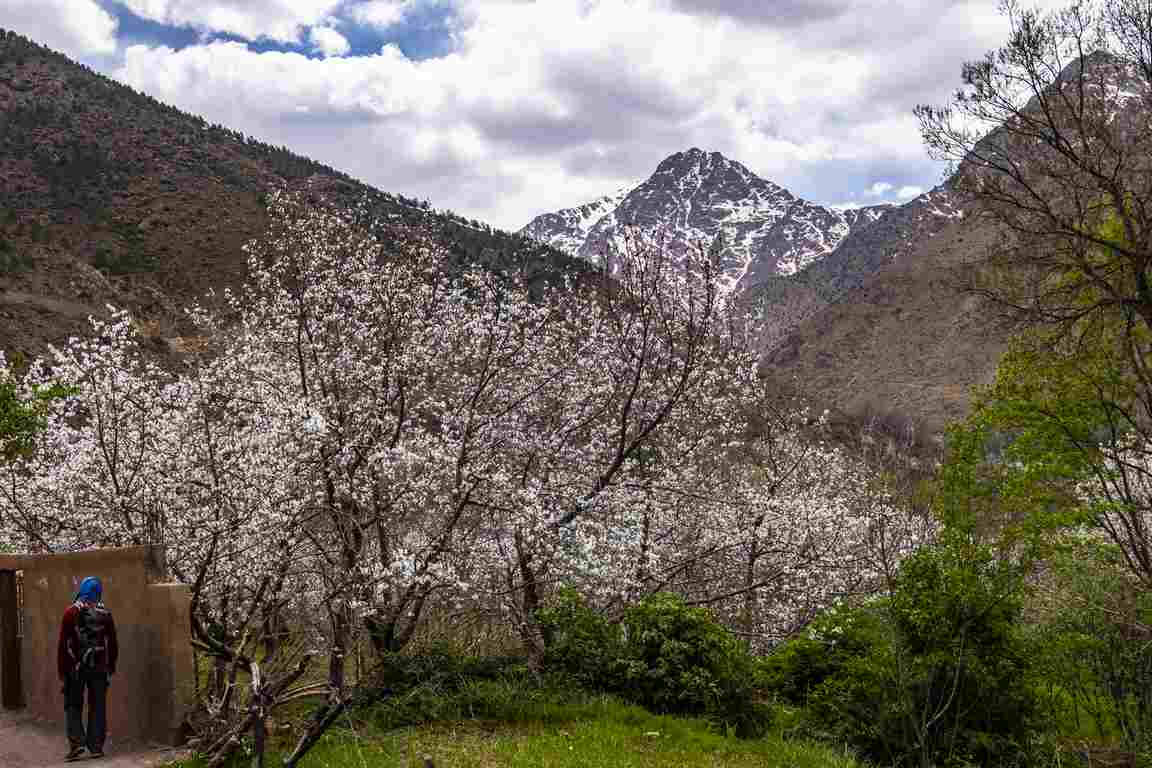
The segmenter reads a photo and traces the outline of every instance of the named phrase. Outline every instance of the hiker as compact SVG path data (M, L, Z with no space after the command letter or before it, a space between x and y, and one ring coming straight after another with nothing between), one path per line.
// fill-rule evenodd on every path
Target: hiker
M87 750L92 757L102 757L106 731L106 692L116 668L118 649L113 618L102 602L102 584L97 577L87 577L82 582L72 604L64 613L61 624L58 648L58 671L63 687L65 702L67 736L71 746L65 760L77 760ZM88 717L86 730L83 722L84 690L88 692Z

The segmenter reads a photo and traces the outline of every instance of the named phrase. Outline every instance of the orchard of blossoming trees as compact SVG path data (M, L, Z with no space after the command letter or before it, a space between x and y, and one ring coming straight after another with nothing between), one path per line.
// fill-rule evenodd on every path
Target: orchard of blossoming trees
M175 576L193 586L196 631L204 642L238 642L241 636L303 636L329 660L329 685L341 690L351 641L359 634L381 653L401 649L430 622L468 632L501 632L538 654L542 640L534 612L559 585L573 585L609 614L646 594L668 590L715 611L730 627L761 643L785 636L837 597L880 588L895 563L926 535L923 521L897 504L862 460L820 437L820 424L801 409L775 403L758 381L749 322L736 311L705 252L667 259L657 243L635 241L605 283L530 290L517 279L479 270L449 273L437 248L419 236L388 239L387 246L341 216L282 195L273 199L270 234L249 247L249 279L243 289L191 314L200 341L178 366L162 367L146 354L132 319L120 311L32 366L19 381L27 391L51 383L69 388L70 396L49 402L35 446L2 467L0 549L45 551L162 542Z

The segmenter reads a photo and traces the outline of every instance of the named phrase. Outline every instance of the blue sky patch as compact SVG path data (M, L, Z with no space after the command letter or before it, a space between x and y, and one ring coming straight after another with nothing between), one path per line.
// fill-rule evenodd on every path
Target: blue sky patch
M171 26L140 17L121 4L110 0L100 0L101 6L118 21L117 36L121 46L143 44L152 46L163 45L177 50L198 43L202 37L201 31L188 27Z
M433 0L416 4L397 23L385 28L356 22L346 14L352 6L346 5L333 26L346 38L350 46L347 56L369 56L378 54L383 45L395 44L407 58L416 61L442 57L455 50L456 39L453 33L459 17L457 8L447 0ZM320 56L313 48L306 29L301 30L301 41L297 43L284 42L265 38L250 40L227 32L205 30L197 27L165 24L141 17L116 0L98 0L101 6L117 20L118 38L122 46L141 44L152 46L164 46L177 50L209 41L231 41L245 43L253 52L295 52L315 58Z
M347 39L351 47L350 56L376 55L385 44L396 44L407 59L416 61L442 57L455 50L456 40L452 32L457 27L458 12L453 4L439 0L432 2L422 3L405 14L401 20L386 29L367 25L356 24L347 18L337 28Z

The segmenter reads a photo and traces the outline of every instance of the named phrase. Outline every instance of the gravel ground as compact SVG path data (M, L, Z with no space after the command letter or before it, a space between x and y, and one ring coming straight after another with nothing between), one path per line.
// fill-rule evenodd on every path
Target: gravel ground
M74 762L67 762L63 759L68 747L62 725L42 723L18 712L0 711L0 765L4 768L63 768L67 766L87 766L105 768L154 768L183 756L180 752L169 749L152 749L139 745L117 743L110 739L105 757L97 760L87 758Z

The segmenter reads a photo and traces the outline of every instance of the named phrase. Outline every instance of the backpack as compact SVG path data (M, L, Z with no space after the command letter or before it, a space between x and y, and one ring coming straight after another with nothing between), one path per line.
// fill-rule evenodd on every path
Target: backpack
M77 667L85 666L91 668L96 666L98 657L103 657L102 661L107 662L107 642L112 614L101 604L87 604L80 606L76 622L77 644Z

